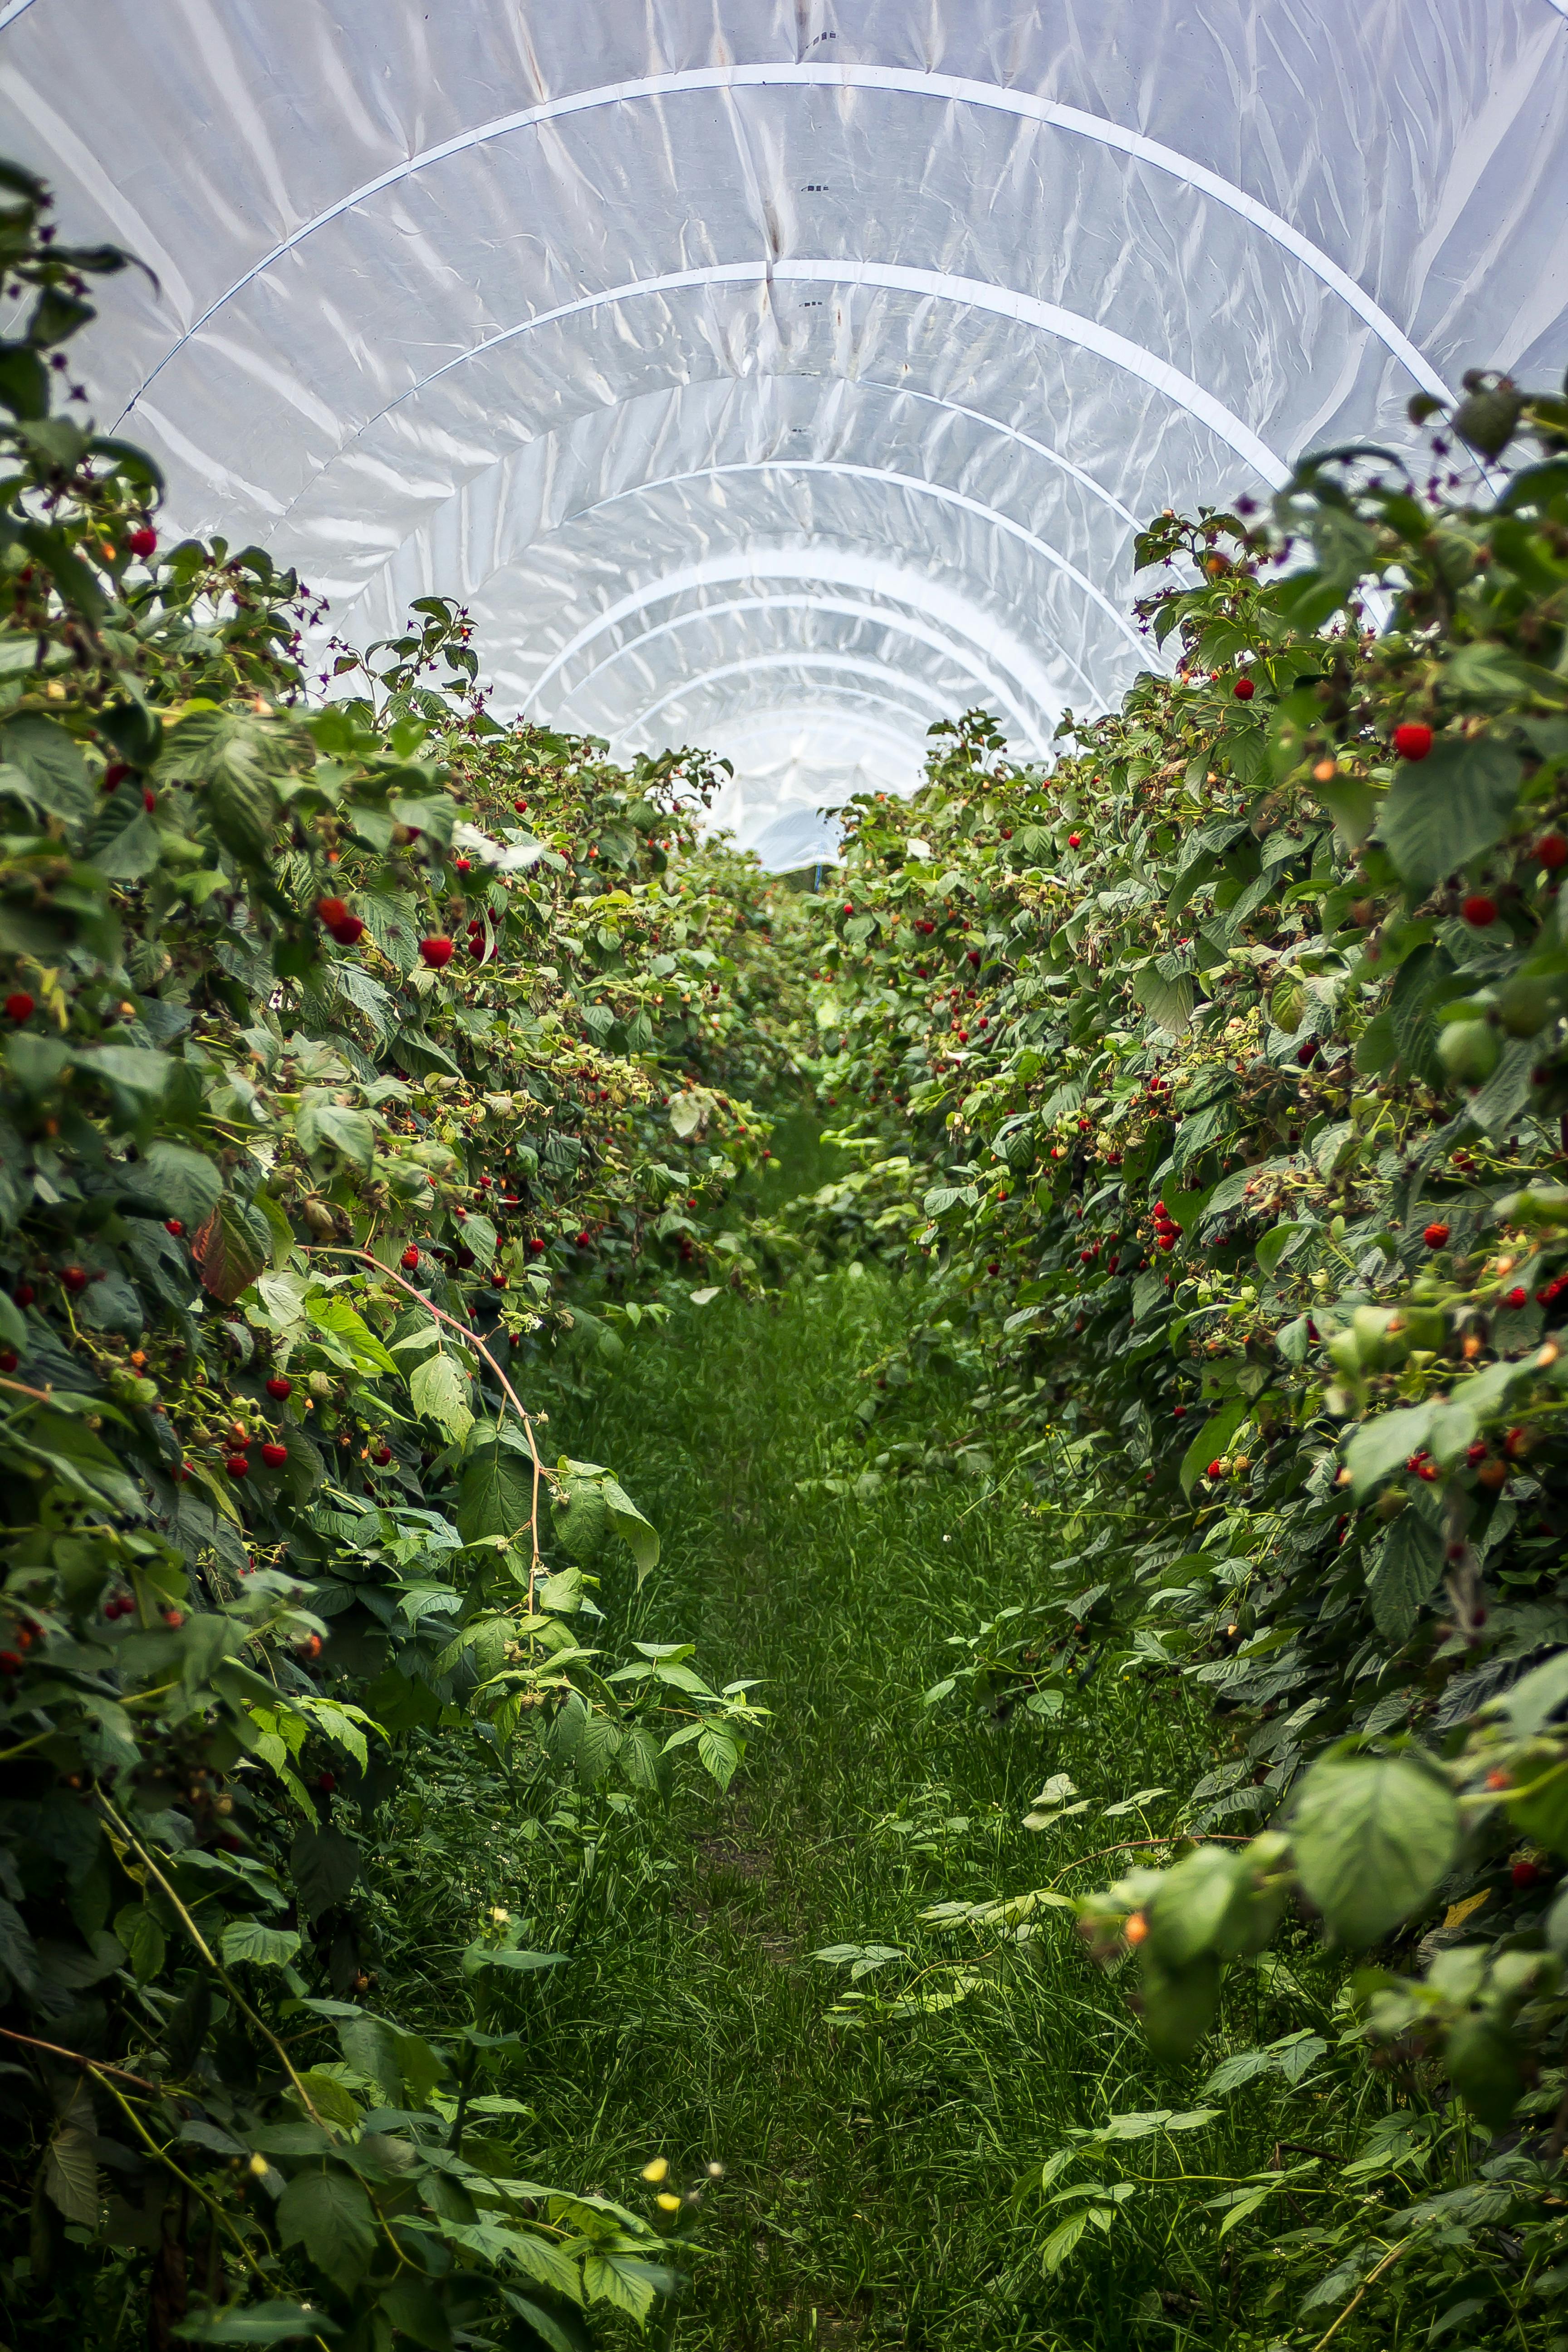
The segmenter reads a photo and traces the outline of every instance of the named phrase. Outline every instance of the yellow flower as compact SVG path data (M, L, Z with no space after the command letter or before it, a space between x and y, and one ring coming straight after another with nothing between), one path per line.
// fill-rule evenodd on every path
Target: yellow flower
M671 2213L677 2212L680 2210L681 2199L677 2195L667 2191L659 2194L656 2200L658 2207L662 2210Z
M650 2160L642 2169L640 2177L644 2181L656 2185L668 2178L669 2168L668 2160L661 2156Z

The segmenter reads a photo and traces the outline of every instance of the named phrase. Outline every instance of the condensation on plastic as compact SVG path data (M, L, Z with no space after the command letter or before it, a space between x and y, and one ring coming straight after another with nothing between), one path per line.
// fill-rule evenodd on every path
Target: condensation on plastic
M936 718L983 703L1025 756L1045 757L1061 712L1100 709L1156 658L1131 619L1135 521L1162 508L1262 494L1303 447L1365 437L1408 446L1405 401L1482 364L1554 380L1568 355L1568 0L10 0L0 7L0 147L50 176L68 235L122 242L157 275L113 280L83 361L95 408L159 457L175 527L263 545L331 597L333 626L361 644L395 631L409 598L448 592L470 605L496 686L495 706L608 737L618 752L700 741L735 761L722 814L784 864L826 846L805 813L859 789L910 788Z

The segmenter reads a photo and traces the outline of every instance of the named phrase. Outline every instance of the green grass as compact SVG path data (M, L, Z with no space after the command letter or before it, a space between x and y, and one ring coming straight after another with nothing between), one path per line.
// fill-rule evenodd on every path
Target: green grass
M1179 1686L1098 1676L1053 1726L1018 1711L998 1722L956 1698L925 1709L921 1695L948 1666L945 1636L1051 1588L1045 1525L1011 1497L959 1479L856 1501L800 1489L853 1420L861 1369L898 1333L900 1300L879 1278L840 1276L795 1286L776 1307L721 1298L634 1341L592 1407L552 1402L552 1446L613 1465L664 1537L663 1563L639 1596L607 1580L611 1625L647 1640L691 1639L711 1680L757 1675L774 1715L727 1797L687 1793L651 1821L568 1805L542 1828L471 1756L434 1759L422 1797L402 1821L404 1874L385 1914L390 1986L421 1969L438 2004L450 1957L494 1900L530 1918L530 1939L574 1955L556 1977L526 1979L510 2011L527 2034L527 2061L507 2085L531 2107L517 2141L530 2176L644 2202L638 2168L663 2154L681 2188L724 2166L689 2224L706 2252L673 2338L684 2352L760 2352L769 2347L1100 2347L1261 2343L1271 2233L1311 2225L1311 2189L1275 2200L1222 2247L1200 2194L1136 2194L1106 2238L1094 2230L1054 2279L1041 2274L1042 2199L1015 2195L1074 2127L1098 2127L1117 2111L1190 2107L1218 2051L1325 2021L1333 1977L1301 1941L1294 1984L1238 1970L1219 2044L1176 2078L1151 2064L1121 1988L1092 1968L1066 1916L1050 1912L1005 1982L938 2015L858 2029L827 2019L848 1978L808 1955L834 1942L902 1946L926 1964L962 1958L965 1943L918 1923L931 1902L1020 1893L1063 1871L1069 1890L1102 1883L1121 1864L1069 1864L1141 1825L1073 1822L1042 1840L1020 1822L1046 1775L1064 1770L1102 1801L1152 1783L1189 1786L1217 1735ZM1208 2130L1127 2147L1122 2171L1188 2169L1232 2179L1267 2163L1279 2137L1343 2147L1352 2121L1343 2095L1306 2086L1282 2110L1278 2089L1239 2092ZM908 1419L960 1425L961 1396L931 1384L905 1395ZM903 1962L860 1990L910 1975Z

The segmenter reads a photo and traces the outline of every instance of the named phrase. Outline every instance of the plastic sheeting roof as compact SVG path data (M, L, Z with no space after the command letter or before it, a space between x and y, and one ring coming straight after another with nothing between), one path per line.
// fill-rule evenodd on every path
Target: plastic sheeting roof
M471 606L497 690L495 705L608 736L619 752L689 740L729 753L739 772L724 812L744 838L865 785L910 787L934 718L984 702L1023 754L1044 754L1062 708L1099 709L1152 658L1130 618L1134 519L1274 482L1303 446L1366 436L1405 440L1405 402L1479 364L1554 378L1568 352L1568 0L0 0L0 147L49 174L71 236L114 237L157 271L113 284L86 355L95 407L159 456L179 527L263 544L331 596L333 625L359 642L392 632L411 596L452 592Z

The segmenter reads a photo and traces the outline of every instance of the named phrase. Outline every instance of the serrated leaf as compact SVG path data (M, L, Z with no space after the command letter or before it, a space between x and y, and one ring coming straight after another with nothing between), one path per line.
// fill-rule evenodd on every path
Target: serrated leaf
M1518 755L1495 735L1484 734L1474 739L1441 738L1425 760L1401 768L1381 813L1380 834L1405 882L1423 894L1500 841L1509 829L1517 797L1521 769Z
M1427 1443L1436 1406L1429 1403L1381 1414L1359 1425L1345 1446L1345 1461L1352 1473L1353 1491L1360 1500Z
M1443 1568L1443 1538L1417 1508L1410 1507L1395 1519L1387 1537L1381 1559L1369 1583L1369 1595L1373 1622L1384 1638L1398 1648L1408 1639L1425 1605L1431 1599L1440 1580Z
M302 2243L315 2264L345 2293L352 2291L365 2274L378 2242L374 2211L368 2195L359 2181L341 2172L305 2170L288 2183L276 2210L280 2240L286 2245Z
M195 1234L191 1246L204 1288L225 1304L232 1304L269 1264L271 1235L263 1217L227 1195Z
M299 1953L301 1939L296 1930L271 1928L251 1918L231 1919L223 1930L220 1946L225 1961L231 1965L241 1962L269 1967L283 1967L292 1962Z
M526 1454L497 1440L494 1433L487 1433L482 1443L477 1442L463 1472L456 1517L457 1527L465 1543L475 1543L489 1536L513 1537L529 1526L533 1496L531 1463Z
M437 1422L450 1439L460 1444L473 1426L475 1417L468 1402L469 1381L451 1355L442 1350L432 1355L415 1368L409 1381L410 1399L416 1412Z
M293 1840L289 1854L289 1871L306 1908L313 1917L346 1900L360 1874L363 1857L356 1843L331 1825L323 1828L300 1830Z
M1340 1940L1356 1948L1371 1944L1416 1913L1443 1880L1458 1848L1461 1825L1456 1799L1434 1768L1407 1752L1380 1757L1330 1755L1310 1767L1292 1811L1291 1828L1301 1885Z
M658 1562L661 1543L658 1533L614 1478L606 1475L602 1481L602 1489L612 1528L626 1545L636 1562L638 1585Z
M113 1924L115 1936L125 1949L138 1983L149 1983L163 1969L167 1943L162 1927L150 1909L142 1905L126 1905L117 1914Z

